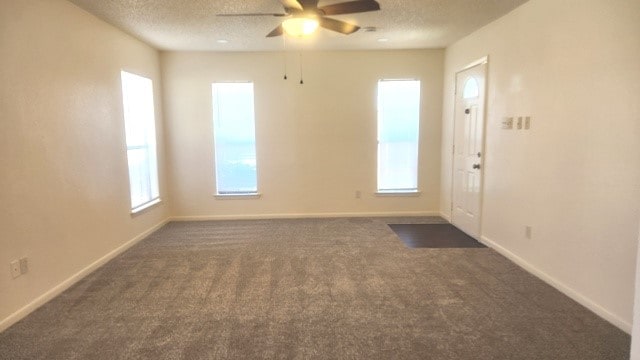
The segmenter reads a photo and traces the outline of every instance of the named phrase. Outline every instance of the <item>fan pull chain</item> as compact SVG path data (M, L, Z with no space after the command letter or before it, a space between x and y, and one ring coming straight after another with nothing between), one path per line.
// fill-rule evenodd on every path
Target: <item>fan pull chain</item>
M288 79L287 74L287 62L286 43L286 35L284 34L282 35L283 41L283 52L284 70L284 80L286 80Z
M303 72L302 57L302 53L299 53L300 67L300 83L301 85L304 84L303 77Z

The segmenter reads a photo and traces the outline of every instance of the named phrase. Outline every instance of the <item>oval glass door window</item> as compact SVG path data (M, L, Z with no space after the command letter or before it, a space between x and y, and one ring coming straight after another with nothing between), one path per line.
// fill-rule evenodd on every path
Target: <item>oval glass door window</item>
M468 99L477 98L479 95L479 85L477 81L474 77L469 77L465 83L463 91L463 97L464 99Z

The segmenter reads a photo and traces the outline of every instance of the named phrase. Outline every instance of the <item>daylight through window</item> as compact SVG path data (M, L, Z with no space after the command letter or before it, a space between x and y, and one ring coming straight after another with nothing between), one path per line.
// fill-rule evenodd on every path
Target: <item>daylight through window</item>
M157 165L155 123L153 95L153 85L151 80L122 70L121 74L123 97L124 117L126 136L127 153L132 212L138 211L157 201L159 196Z
M257 194L257 180L254 105L254 98L253 83L214 83L212 87L213 101L213 116L215 151L215 163L216 189L218 195L228 195Z
M381 80L378 84L378 191L389 193L417 192L419 124L420 112L420 80Z

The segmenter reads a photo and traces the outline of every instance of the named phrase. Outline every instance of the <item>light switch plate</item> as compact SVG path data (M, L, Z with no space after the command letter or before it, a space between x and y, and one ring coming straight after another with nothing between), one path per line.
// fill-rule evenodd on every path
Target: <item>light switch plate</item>
M531 125L531 118L532 117L528 116L526 118L525 116L525 121L524 126L525 130L529 130Z
M27 273L28 271L28 259L25 257L19 259L20 273L23 274Z
M518 117L517 122L517 129L520 130L523 128L523 117Z

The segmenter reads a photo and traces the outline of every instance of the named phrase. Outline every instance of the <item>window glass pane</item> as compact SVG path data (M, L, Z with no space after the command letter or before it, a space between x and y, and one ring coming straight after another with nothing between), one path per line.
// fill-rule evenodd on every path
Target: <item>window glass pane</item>
M477 98L479 95L479 86L478 82L475 78L471 77L466 81L466 82L464 86L463 93L463 97L464 99L468 99Z
M396 80L392 81L379 81L378 86L378 191L417 191L417 174L420 104L420 82L411 80Z
M127 151L130 182L131 197L132 207L135 207L145 203L151 198L151 189L149 179L149 175L148 158L146 149L134 149Z
M153 93L151 80L143 77L124 72L122 73L123 91L123 97L127 146L143 146L149 142L148 135L154 135L155 129L153 102Z
M121 76L122 80L123 102L127 150L128 165L131 197L131 207L133 209L159 198L155 129L155 120L153 100L153 85L151 80L146 78L122 71Z
M213 112L215 155L216 186L218 194L257 193L257 165L256 161L254 104L253 83L214 83L212 87L213 93Z

